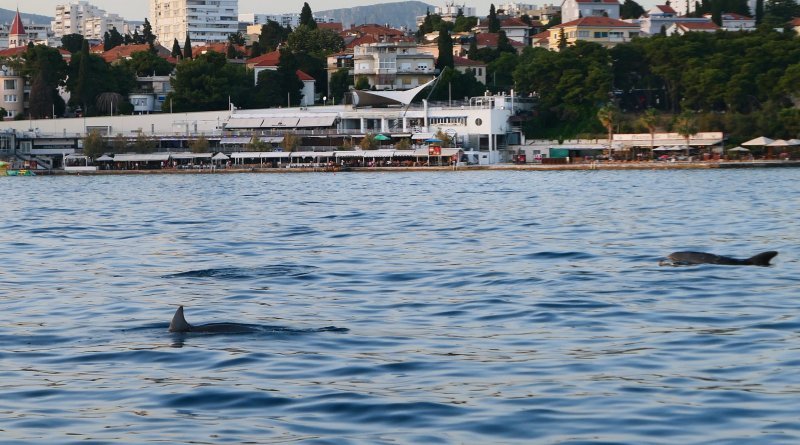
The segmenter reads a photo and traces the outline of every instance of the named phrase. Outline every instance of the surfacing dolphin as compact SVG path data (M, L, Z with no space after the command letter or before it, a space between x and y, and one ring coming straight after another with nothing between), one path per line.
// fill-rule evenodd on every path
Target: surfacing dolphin
M178 333L231 334L263 333L272 332L282 332L292 334L296 334L316 332L349 332L348 328L341 328L334 326L312 329L296 329L278 326L266 326L249 324L225 322L219 323L211 323L199 325L192 325L187 322L184 315L184 309L181 305L176 311L169 325L169 332Z
M187 322L184 315L184 309L181 305L175 313L169 326L169 332L182 333L192 332L199 333L253 333L262 331L258 326L238 323L212 323L200 325L192 325Z
M770 266L770 260L779 254L777 251L769 251L761 253L746 259L741 259L701 252L683 251L685 252L676 252L672 253L667 256L668 261L661 261L659 265L690 265L705 264L728 265L741 265Z

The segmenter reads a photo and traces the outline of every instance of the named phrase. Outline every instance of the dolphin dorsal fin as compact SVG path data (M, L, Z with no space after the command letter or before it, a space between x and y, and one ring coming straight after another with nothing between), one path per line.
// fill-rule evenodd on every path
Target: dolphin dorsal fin
M779 253L776 251L768 251L756 255L748 259L747 262L750 264L760 266L770 266L770 260L775 257Z
M181 305L176 311L171 321L169 328L169 332L185 332L191 329L191 325L185 320L184 313L184 309Z

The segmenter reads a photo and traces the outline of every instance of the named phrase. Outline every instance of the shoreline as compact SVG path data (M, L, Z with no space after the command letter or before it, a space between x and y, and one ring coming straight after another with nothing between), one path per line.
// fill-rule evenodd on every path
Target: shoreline
M760 168L785 168L800 167L800 160L775 160L773 161L716 161L694 162L622 162L559 164L552 165L536 164L507 164L460 166L455 168L451 166L433 167L352 167L336 172L331 172L319 167L279 168L260 168L256 167L207 169L104 170L88 171L70 171L58 170L35 172L37 176L116 175L147 174L223 174L246 173L270 173L279 174L302 173L389 172L439 172L452 171L456 172L471 171L573 171L606 170L674 170L697 169L737 169Z

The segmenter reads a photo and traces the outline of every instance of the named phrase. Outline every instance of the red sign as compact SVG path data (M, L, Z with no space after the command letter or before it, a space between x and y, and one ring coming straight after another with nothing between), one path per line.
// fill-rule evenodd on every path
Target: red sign
M433 146L429 146L429 156L440 156L441 154L441 147L439 146L435 146L431 145Z

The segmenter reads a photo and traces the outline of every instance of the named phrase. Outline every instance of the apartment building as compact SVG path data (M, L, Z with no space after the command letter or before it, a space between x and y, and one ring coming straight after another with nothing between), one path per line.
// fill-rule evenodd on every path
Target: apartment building
M85 1L79 1L56 6L54 19L51 23L51 28L55 38L60 39L63 35L80 34L90 40L102 40L105 33L115 28L122 34L127 25L124 19L116 14L111 14Z
M160 43L170 47L175 38L182 43L188 34L193 44L198 44L221 42L226 42L230 34L238 33L238 0L150 0L150 20L153 31Z

